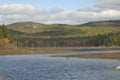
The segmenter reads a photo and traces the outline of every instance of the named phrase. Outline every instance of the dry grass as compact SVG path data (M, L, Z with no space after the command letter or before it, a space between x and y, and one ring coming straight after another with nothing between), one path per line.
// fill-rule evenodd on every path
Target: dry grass
M91 58L96 59L120 59L120 53L96 53L92 54L83 54L69 55L60 55L55 57L70 57L83 58L89 58L93 59Z
M61 55L63 54L61 53L68 52L73 52L77 51L77 52L82 50L97 49L112 50L119 50L120 48L93 48L95 47L91 48L87 48L81 47L82 48L78 47L57 47L59 48L53 47L47 47L43 48L13 48L1 49L0 47L0 55L19 55L26 54L24 55L30 54L62 54L60 55L55 57L70 57L85 58L97 58L112 59L120 59L120 53L106 53L108 54L104 53L90 54L82 54L68 55Z
M70 51L76 51L79 49L75 48L57 48L53 47L51 48L10 48L4 49L0 49L0 55L15 55L19 54L17 55L24 54L57 54L65 52L70 52L68 51L72 52Z

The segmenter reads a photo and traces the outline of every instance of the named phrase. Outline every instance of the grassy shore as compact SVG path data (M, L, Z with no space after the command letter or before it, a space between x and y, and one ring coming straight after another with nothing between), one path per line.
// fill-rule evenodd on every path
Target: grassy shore
M98 59L120 59L120 53L96 53L92 54L81 54L67 55L59 55L54 57L68 57L66 58L72 57L81 58L85 58Z
M46 48L8 48L0 49L0 55L15 55L28 54L57 54L65 52L78 51L78 48L64 48L60 47L62 48L57 48L53 47L49 48L45 47Z
M43 48L2 48L4 49L0 48L0 55L19 55L26 54L24 55L31 54L61 54L65 52L77 52L83 50L98 50L96 49L100 50L98 49L105 50L120 50L120 48L102 48L98 47L100 48L92 47L56 47L58 48L54 47L47 47ZM120 54L116 53L105 54L101 53L103 54L84 54L70 55L62 55L57 57L72 57L87 58L105 58L116 59L120 59Z

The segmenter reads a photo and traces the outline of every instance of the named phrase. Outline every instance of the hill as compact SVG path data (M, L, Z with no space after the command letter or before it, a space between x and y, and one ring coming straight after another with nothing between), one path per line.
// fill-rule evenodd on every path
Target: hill
M106 21L102 21L90 22L80 25L82 26L86 26L97 27L101 27L107 26L111 27L109 26L114 27L112 26L116 27L120 27L120 20L110 20Z
M45 31L50 31L48 30L54 29L58 27L61 27L65 26L67 25L59 24L52 24L50 25L38 23L32 22L19 22L15 23L7 25L8 28L13 30L25 33L37 33ZM59 28L59 29L60 29L61 28Z
M86 46L96 46L96 43L100 42L104 39L105 40L111 40L109 38L113 38L111 34L110 36L107 34L111 33L113 34L119 32L120 32L120 20L116 20L114 21L108 21L90 22L85 24L79 25L75 25L57 24L45 24L30 22L21 22L15 23L8 25L7 24L7 28L9 28L11 32L14 36L14 41L17 46L22 47L56 47L71 47ZM117 39L117 41L113 40L110 41L112 42L107 43L106 45L106 41L103 42L105 42L102 46L108 46L109 43L110 45L109 46L112 46L117 45L112 43L118 43L119 38L118 34L115 34L114 36L115 39ZM101 47L101 43L98 46L100 45ZM118 37L115 37L116 35ZM94 44L95 41L95 45Z
M74 25L58 24L45 24L30 22L22 22L14 23L6 26L10 29L13 30L14 30L13 34L18 32L19 33L26 33L21 35L24 37L30 37L45 38L58 37L56 38L60 37L67 38L85 37L89 37L94 36L100 34L106 34L112 32L119 32L120 30L120 20L116 20L112 21L107 21L91 22L80 25Z

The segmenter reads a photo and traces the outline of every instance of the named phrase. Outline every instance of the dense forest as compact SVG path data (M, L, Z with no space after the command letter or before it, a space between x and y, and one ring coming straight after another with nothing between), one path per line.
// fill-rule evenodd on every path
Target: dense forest
M5 25L0 25L0 47L5 47L9 45L13 42L13 37L9 30L9 29L6 28Z
M102 35L99 34L99 35L91 37L92 38L88 40L90 41L88 42L90 46L107 46L105 47L110 46L120 46L120 32L115 32L117 33L110 33Z
M30 38L17 38L15 41L15 42L17 45L17 47L27 47L25 48L32 47L75 47L86 46L87 40L85 39L75 38L77 39L71 38L56 38L44 39L36 38L32 38L28 37Z
M106 47L115 46L120 46L120 20L116 20L114 21L107 21L91 22L80 25L76 25L58 24L45 24L30 22L20 22L11 24L4 26L6 25L1 25L0 28L0 46L4 46L7 44L11 44L13 41L15 47L22 47L26 48L33 47L97 47L102 46Z
M19 48L20 47L24 47L22 46L27 47L103 47L101 46L105 47L116 46L120 46L120 32L112 33L113 32L106 34L98 34L98 35L86 38L52 38L48 39L32 38L19 38L16 42Z

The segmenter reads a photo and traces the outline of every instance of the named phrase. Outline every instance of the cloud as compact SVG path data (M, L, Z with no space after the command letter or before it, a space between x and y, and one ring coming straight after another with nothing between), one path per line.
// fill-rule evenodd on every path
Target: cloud
M102 0L98 2L95 6L100 8L107 9L115 9L120 10L120 0Z
M58 8L52 8L51 11L51 13L59 13L65 10Z
M25 4L27 5L23 4L8 4L4 5L0 5L0 14L3 15L16 14L30 15L34 15L43 13L46 11L44 9L40 8L36 8L31 5Z
M114 10L106 10L96 11L90 10L92 11L89 10L85 11L87 10L83 11L85 10L77 10L75 11L64 11L57 14L55 14L47 16L49 18L46 18L46 23L62 23L75 24L79 24L91 21L95 21L108 20L113 20L120 19L120 11Z
M6 24L15 22L26 21L30 21L44 23L54 23L71 24L79 24L91 21L109 20L120 19L120 10L114 9L104 9L97 11L87 8L85 8L73 11L69 11L69 10L67 11L62 9L56 8L54 8L49 11L46 10L42 8L37 8L31 5L19 4L7 4L5 5L1 5L0 8L0 23L6 23Z

